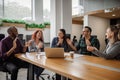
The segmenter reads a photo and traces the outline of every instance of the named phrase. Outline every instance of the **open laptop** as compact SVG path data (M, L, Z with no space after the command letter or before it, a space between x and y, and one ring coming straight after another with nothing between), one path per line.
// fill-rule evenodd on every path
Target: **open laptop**
M47 58L64 58L64 48L45 48L45 53Z

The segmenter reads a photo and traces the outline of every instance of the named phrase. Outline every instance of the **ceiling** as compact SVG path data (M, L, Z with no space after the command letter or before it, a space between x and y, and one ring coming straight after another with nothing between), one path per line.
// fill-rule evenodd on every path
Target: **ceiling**
M112 8L104 10L99 10L86 13L85 15L88 15L100 17L109 19L113 19L120 18L120 7L116 8ZM72 20L73 24L83 24L83 18L84 14L83 16L73 16ZM74 23L77 22L79 23Z

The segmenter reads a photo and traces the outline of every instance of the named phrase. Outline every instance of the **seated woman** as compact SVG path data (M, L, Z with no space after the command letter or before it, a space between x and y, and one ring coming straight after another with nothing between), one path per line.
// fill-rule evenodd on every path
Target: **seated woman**
M67 37L66 36L66 31L63 29L59 29L58 36L54 38L53 38L51 47L55 48L53 47L59 47L64 48L64 51L67 52L71 51L72 50L76 50L76 49L73 45L72 41ZM56 80L61 80L61 75L57 74L56 75ZM69 80L70 80L70 79L69 78Z
M87 46L87 50L92 52L94 54L98 56L103 57L107 59L120 59L120 26L112 26L108 28L106 32L106 37L109 41L108 46L107 44L106 48L103 53L99 51L94 47L90 46Z
M28 46L28 51L36 51L34 52L38 51L36 52L41 51L43 52L44 50L44 46L43 33L41 30L36 30L33 34L31 40L29 40L27 44ZM44 69L36 66L34 67L35 71L34 69L36 76L36 80L39 80L39 76L40 76Z
M51 47L59 47L64 48L64 51L67 52L71 51L72 50L76 50L75 46L74 46L72 41L67 37L66 36L66 31L63 29L59 29L58 36L54 38L53 38Z

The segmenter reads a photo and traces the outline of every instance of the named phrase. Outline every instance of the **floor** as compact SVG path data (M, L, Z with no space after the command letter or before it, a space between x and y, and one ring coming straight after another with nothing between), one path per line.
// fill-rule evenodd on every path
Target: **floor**
M18 75L18 79L16 80L27 80L27 74L26 76L27 72L27 69L20 69ZM48 70L44 70L43 74L44 73L46 73L50 74L50 79L48 79L46 75L41 75L43 76L45 80L53 80L52 77L52 75L56 74L55 73ZM4 72L0 72L0 80L6 80L6 73ZM9 77L10 79L10 74ZM35 78L34 80L36 80ZM42 80L41 78L40 80Z
M20 68L18 75L18 79L16 80L27 80L27 69L23 68L21 70ZM45 80L53 80L52 77L55 73L49 70L47 70L45 69L43 73L47 73L50 74L50 79L48 79L46 75L42 75L42 78L43 76ZM6 80L6 73L5 72L1 72L0 70L0 80ZM46 42L45 47L50 47L50 45L51 44L47 43ZM10 80L10 76L9 74L9 78ZM36 80L35 78L34 80ZM42 80L41 78L40 80Z
M18 79L16 80L27 80L27 69L22 68L21 70L20 68L18 75ZM51 71L45 69L43 73L47 73L50 74L50 79L48 79L46 75L42 75L42 78L43 76L45 80L53 80L52 77L55 73ZM6 80L6 73L5 72L1 72L0 70L0 80ZM51 44L47 43L46 42L45 47L50 47L50 45ZM9 78L10 80L10 76L9 74ZM35 78L34 80L36 80ZM41 78L40 80L42 80Z

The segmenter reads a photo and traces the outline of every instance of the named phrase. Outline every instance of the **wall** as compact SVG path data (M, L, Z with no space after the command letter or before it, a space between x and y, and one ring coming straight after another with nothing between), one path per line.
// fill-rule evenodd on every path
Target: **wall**
M25 36L28 35L32 35L32 32L33 34L35 30L26 30L25 28L21 27L17 27L19 35L20 34L24 34L24 37L23 37L25 40ZM50 39L50 32L49 28L45 28L43 31L43 34L45 43L49 43ZM0 27L0 33L6 34L4 35L7 36L8 36L7 31L7 29L10 27Z
M73 34L74 36L75 34L78 41L82 32L82 25L74 24L72 24L72 32L71 39L73 38ZM30 35L35 31L33 30L26 30L25 28L21 27L17 27L19 35L20 34L24 34L24 38L23 36L24 40L26 35ZM50 43L50 28L45 28L43 31L43 32L45 43ZM4 35L7 36L8 36L7 31L8 27L0 27L0 33L6 34Z
M108 19L98 17L92 16L88 16L88 23L89 21L88 25L93 28L91 29L93 30L92 33L93 35L97 35L98 38L100 42L101 47L100 45L100 50L103 51L104 50L106 45L105 44L105 40L104 42L105 38L105 35L107 27L111 26L110 25L110 20Z
M82 33L82 27L84 26L76 24L72 24L72 34L71 38L73 38L74 34L76 36L77 40L78 42L80 38L80 36Z
M107 8L120 7L120 0L84 0L84 11L87 12L99 10L107 9Z

